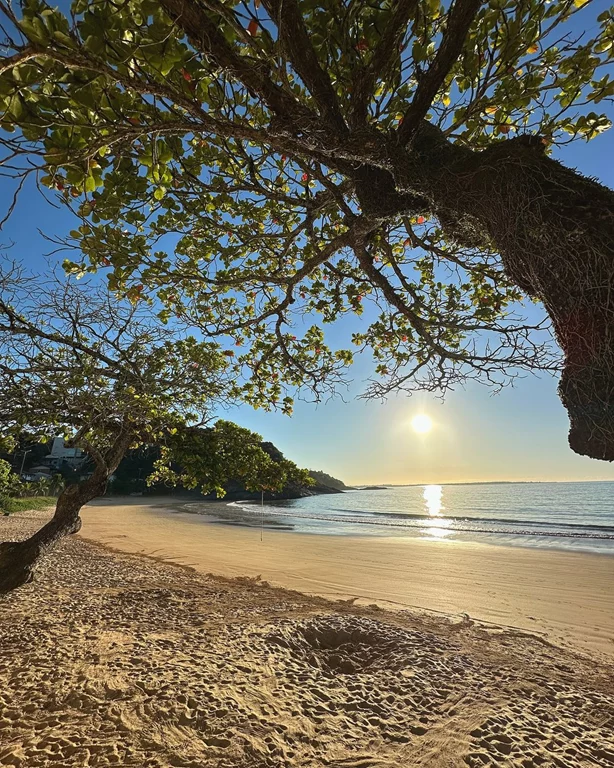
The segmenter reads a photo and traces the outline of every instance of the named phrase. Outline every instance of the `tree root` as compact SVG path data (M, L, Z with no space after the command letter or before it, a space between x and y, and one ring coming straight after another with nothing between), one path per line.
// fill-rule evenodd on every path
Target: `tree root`
M8 542L0 543L0 594L5 594L32 581L34 577L35 566L40 557L40 551L38 547L32 544L30 540L20 542Z

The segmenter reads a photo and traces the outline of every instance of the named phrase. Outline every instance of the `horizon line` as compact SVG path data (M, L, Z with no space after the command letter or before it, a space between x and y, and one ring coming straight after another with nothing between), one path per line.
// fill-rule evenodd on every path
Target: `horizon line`
M348 487L363 486L409 487L417 487L429 485L439 485L443 486L460 485L487 485L510 484L525 484L556 483L565 484L603 482L614 482L614 478L589 478L585 479L561 480L540 479L540 480L482 480L457 481L423 482L402 483L394 482L369 482L347 483L343 481Z

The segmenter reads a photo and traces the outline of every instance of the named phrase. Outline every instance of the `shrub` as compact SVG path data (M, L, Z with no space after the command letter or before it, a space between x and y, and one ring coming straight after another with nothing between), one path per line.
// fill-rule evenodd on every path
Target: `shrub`
M3 493L0 497L0 512L6 516L18 512L32 510L42 510L55 506L57 500L53 497L43 496L16 498L11 497Z

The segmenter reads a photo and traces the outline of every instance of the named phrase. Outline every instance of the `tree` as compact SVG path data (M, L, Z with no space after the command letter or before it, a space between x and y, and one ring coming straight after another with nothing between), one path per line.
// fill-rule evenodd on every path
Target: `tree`
M180 485L191 490L199 485L204 493L215 491L219 498L225 495L225 485L229 479L240 480L248 491L280 491L290 481L299 482L305 485L314 484L307 470L298 470L295 464L275 449L276 455L271 455L270 443L263 443L260 435L238 427L231 422L219 420L213 428L191 427L175 434L161 447L160 458L154 463L154 470L148 479L149 485L162 481L170 485ZM208 478L206 487L198 479L203 477Z
M108 269L110 289L163 302L162 319L178 314L210 335L229 334L249 351L240 359L254 371L252 395L260 399L262 383L282 375L289 384L307 384L317 392L336 383L352 353L328 349L318 324L302 332L303 316L320 311L324 324L361 309L369 300L379 307L379 317L352 337L357 346L372 348L379 376L369 394L382 395L395 388L445 389L470 378L502 385L521 370L558 368L542 324L518 317L515 304L524 294L543 304L565 357L559 392L571 420L570 443L573 450L599 459L614 460L614 369L611 336L614 269L614 194L551 158L552 149L575 139L591 139L611 125L600 109L614 97L614 83L603 69L613 59L614 16L607 10L595 17L589 0L452 0L391 0L382 3L300 0L130 0L119 5L108 0L75 0L70 17L38 0L21 0L19 17L3 2L7 40L0 89L5 152L4 173L17 180L16 194L32 173L81 219L68 241L83 253L70 261L74 272ZM591 34L574 33L577 14Z
M7 461L0 459L0 497L11 493L20 485L19 477L14 474L11 466Z
M64 433L68 444L83 449L88 456L92 467L87 477L61 490L53 518L27 541L0 543L0 592L9 591L31 579L36 563L59 539L80 529L80 510L84 504L105 492L108 480L129 448L148 443L163 443L165 460L181 457L184 470L180 480L191 487L200 485L204 492L218 491L227 479L242 478L254 489L283 486L289 477L305 477L291 461L279 466L259 446L260 436L224 420L204 430L210 442L214 442L215 453L205 461L198 459L199 444L194 427L210 419L211 409L241 397L241 386L229 357L215 343L197 340L161 325L137 303L118 302L99 286L29 276L10 263L0 270L0 437L18 436L24 432L46 439ZM159 476L165 471L162 461L157 468Z

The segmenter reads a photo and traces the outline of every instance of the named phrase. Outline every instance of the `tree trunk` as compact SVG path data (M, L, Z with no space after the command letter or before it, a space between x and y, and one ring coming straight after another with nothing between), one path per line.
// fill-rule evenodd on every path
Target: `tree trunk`
M558 391L570 417L569 445L575 452L599 459L614 461L614 192L547 157L538 137L520 137L492 145L479 153L445 142L438 130L426 127L402 162L395 186L404 192L426 196L450 236L470 247L493 246L501 255L506 273L523 291L543 301L564 354L564 366Z
M33 579L35 567L39 560L65 536L79 531L81 527L80 510L89 501L105 493L107 476L101 477L98 471L91 477L81 483L67 487L59 496L53 518L35 534L25 541L0 543L0 594L11 591Z
M108 480L119 465L134 437L134 431L123 427L119 432L114 442L103 454L89 443L86 449L95 462L95 468L93 474L83 482L67 487L58 498L54 517L33 536L22 542L10 542L0 543L0 594L9 592L33 579L36 565L40 559L60 541L64 536L78 532L81 527L80 510L88 502L105 493Z

